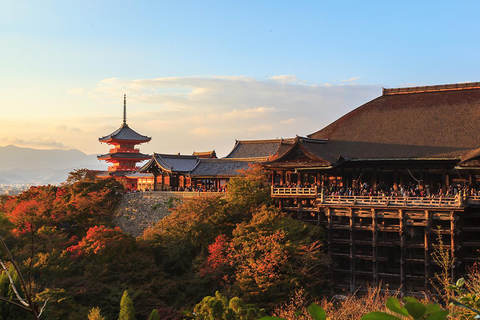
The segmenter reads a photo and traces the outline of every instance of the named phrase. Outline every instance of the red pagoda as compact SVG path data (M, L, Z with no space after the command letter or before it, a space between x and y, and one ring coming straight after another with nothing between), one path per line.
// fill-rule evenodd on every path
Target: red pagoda
M141 161L151 159L150 155L140 153L140 150L135 148L135 146L150 141L151 137L141 135L130 128L126 121L126 95L124 95L124 103L123 124L114 132L106 136L99 138L99 141L113 146L108 154L99 155L97 158L100 160L104 160L113 164L108 168L108 172L103 173L98 175L99 178L106 178L113 177L122 182L127 189L136 189L136 179L130 179L126 176L139 168L135 164Z

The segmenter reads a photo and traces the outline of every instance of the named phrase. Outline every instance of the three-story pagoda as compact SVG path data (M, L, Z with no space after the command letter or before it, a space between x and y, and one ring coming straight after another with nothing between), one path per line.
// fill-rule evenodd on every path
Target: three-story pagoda
M126 188L136 189L136 179L127 179L126 175L135 171L139 168L135 165L141 161L150 159L150 155L141 153L135 146L150 141L151 137L145 136L138 133L129 127L126 121L126 95L124 95L123 123L119 129L108 135L98 139L102 143L106 143L112 146L109 153L97 156L97 158L112 164L105 173L98 176L100 178L114 177L122 182Z

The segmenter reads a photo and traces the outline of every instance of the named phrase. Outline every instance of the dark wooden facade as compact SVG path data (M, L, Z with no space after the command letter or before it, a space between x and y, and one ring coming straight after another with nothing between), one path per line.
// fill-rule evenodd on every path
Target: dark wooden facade
M451 274L454 279L459 278L469 265L480 260L480 196L480 133L476 125L480 119L480 83L396 89L385 89L382 96L358 108L307 138L297 137L288 151L263 164L272 179L272 195L280 209L321 225L326 229L326 247L335 264L334 280L336 289L346 289L352 292L366 287L367 283L388 285L392 289L399 289L405 292L416 292L430 289L431 281L438 267L432 260L432 253L438 244L438 235L456 260Z

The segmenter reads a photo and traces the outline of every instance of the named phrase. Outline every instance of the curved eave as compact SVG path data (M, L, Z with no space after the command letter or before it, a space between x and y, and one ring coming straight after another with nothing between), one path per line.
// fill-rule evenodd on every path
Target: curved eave
M106 154L97 156L97 159L102 160L125 160L140 161L147 160L151 157L149 155L141 154L118 154L115 153L111 154ZM139 155L137 156L131 156L133 155Z
M134 139L136 140L128 139L120 139L108 137L109 138L99 138L99 141L103 143L115 143L115 142L139 144L147 142L148 142L152 139L149 137L146 138L148 139Z
M150 168L155 164L162 170L165 172L170 173L172 173L172 167L168 166L168 164L160 158L162 157L155 153L153 155L148 162L139 169L139 172L144 172Z

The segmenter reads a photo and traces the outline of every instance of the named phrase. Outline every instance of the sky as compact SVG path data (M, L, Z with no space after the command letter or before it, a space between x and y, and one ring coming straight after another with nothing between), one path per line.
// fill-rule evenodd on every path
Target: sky
M88 154L108 153L109 147L98 142L98 138L115 131L122 124L123 94L127 94L127 122L136 132L153 137L150 143L140 146L142 153L188 153L216 149L218 156L226 156L237 140L286 138L313 133L355 108L381 95L382 88L480 81L479 1L226 1L74 1L6 1L2 2L0 13L0 146L12 145L45 149L78 149Z

